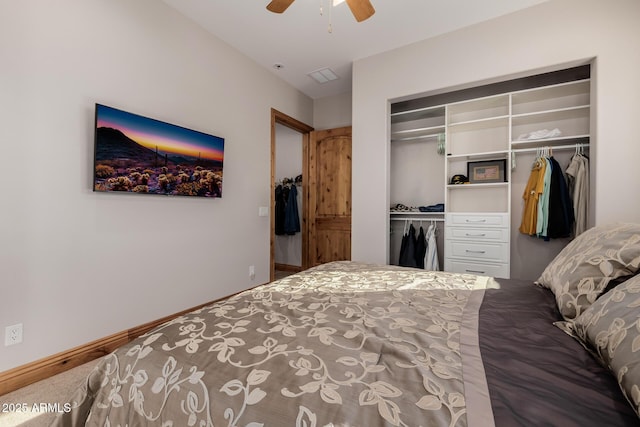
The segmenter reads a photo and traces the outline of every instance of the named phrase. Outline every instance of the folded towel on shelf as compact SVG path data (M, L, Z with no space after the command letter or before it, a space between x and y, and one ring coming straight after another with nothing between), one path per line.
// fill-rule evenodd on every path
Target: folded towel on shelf
M532 140L543 139L554 138L559 136L563 133L557 128L551 129L553 130L543 129L539 130L528 133L522 134L516 139L520 141L525 140Z

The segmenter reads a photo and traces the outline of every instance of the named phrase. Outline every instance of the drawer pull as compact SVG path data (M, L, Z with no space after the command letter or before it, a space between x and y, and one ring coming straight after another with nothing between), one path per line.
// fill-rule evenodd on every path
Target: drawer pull
M469 237L484 237L487 235L484 233L473 234L471 233L466 233L466 236Z
M465 250L465 252L470 253L483 254L487 252L485 251L483 251L479 250L481 251L475 250L477 251L471 250L467 250L469 249Z
M466 219L466 222L469 223L482 223L486 222L486 219L482 219L474 220Z
M469 273L481 274L485 274L485 271L473 270L466 269L465 271Z

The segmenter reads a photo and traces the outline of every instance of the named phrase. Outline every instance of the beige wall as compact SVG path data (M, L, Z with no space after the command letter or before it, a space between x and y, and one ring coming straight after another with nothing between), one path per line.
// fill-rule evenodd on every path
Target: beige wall
M594 90L592 104L595 115L592 132L592 148L595 191L595 224L616 221L640 221L640 198L635 188L640 181L640 169L637 165L640 154L637 120L640 115L640 79L636 78L640 65L640 51L636 48L640 35L640 3L636 0L551 0L537 6L402 48L357 61L354 65L353 100L353 211L352 256L354 260L386 262L388 254L389 156L388 101L418 94L438 92L584 63L593 60Z
M258 206L270 206L270 110L271 106L303 122L313 123L313 102L269 72L187 20L163 3L155 0L31 0L2 2L0 17L0 143L2 147L2 183L0 209L0 333L10 324L24 323L24 343L7 348L0 344L0 371L20 365L269 280L269 217L258 217ZM92 193L93 113L97 102L226 138L222 200ZM255 265L256 280L249 280L248 265Z
M314 102L314 114L313 125L316 130L321 130L341 127L350 126L352 122L352 98L351 93L347 93L338 95L315 99Z

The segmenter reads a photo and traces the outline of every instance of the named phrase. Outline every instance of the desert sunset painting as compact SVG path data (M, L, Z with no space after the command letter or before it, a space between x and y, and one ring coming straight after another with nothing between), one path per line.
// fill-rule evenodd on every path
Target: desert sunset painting
M206 197L221 197L224 154L224 139L219 137L131 113L96 103L95 120L95 150L94 191L105 192L126 192L152 194Z

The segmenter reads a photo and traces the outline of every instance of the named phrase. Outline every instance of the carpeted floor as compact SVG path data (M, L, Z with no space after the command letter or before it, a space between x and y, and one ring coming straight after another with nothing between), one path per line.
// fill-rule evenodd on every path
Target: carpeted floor
M282 278L286 277L295 273L295 272L290 271L286 271L276 270L275 273L275 280L278 280Z
M0 397L0 427L40 427L49 426L56 414L56 408L60 408L80 385L100 359L98 359L44 380L33 384Z

